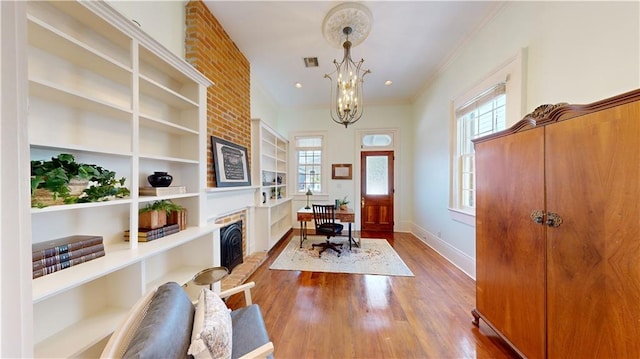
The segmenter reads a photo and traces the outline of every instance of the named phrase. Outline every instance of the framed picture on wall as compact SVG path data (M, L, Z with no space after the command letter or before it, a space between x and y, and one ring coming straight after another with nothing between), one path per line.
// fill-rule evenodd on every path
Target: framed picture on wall
M332 179L352 179L352 165L350 164L332 164Z
M214 170L218 187L251 186L247 148L217 137L211 136Z

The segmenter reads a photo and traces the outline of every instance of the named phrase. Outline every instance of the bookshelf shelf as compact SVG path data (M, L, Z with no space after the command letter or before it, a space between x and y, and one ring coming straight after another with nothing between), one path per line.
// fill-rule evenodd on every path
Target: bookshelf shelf
M129 205L133 202L130 198L128 199L120 199L103 202L84 203L52 206L41 208L31 208L31 213L35 215L48 213L88 209L91 208L112 206Z
M259 204L256 208L256 227L262 232L253 238L259 238L256 250L267 251L273 247L292 227L291 197L287 195L288 178L287 171L288 140L280 135L263 121L259 119L252 119L252 163L254 167L252 169L253 183L260 185L256 200ZM261 233L268 233L267 237Z
M121 321L123 321L128 312L128 308L106 308L100 312L91 316L82 321L68 327L62 332L56 334L38 343L34 350L36 357L49 357L66 358L71 357L74 353L83 352L90 350L92 346L109 337L109 336Z
M23 145L21 158L46 159L65 153L73 154L78 162L95 164L116 172L116 178L126 177L125 186L132 192L129 198L98 202L25 209L30 215L25 225L30 226L31 244L79 234L102 236L105 251L104 256L32 280L30 289L33 320L32 338L24 338L25 342L34 344L32 351L23 353L24 357L95 357L99 354L107 339L134 303L150 288L168 281L186 284L198 271L214 265L213 247L220 225L208 224L203 204L206 200L206 88L212 83L185 61L171 53L105 2L67 1L26 2L21 8L26 36L17 39L26 39L24 61L27 66L27 79L22 85L29 104L27 116L28 144ZM147 242L138 242L138 210L150 202L167 198L187 209L187 229ZM147 176L157 171L166 171L174 177L172 185L185 187L187 192L156 196L140 196L137 189L148 185ZM25 174L30 162L24 161L18 164ZM124 241L125 230L131 233L130 241Z
M140 243L136 249L131 249L125 241L105 245L106 256L84 263L80 266L72 267L33 280L32 293L34 303L37 303L82 285L95 279L100 278L123 268L143 261L151 257L167 252L197 239L201 240L201 245L206 245L206 242L213 242L213 231L221 227L219 225L211 225L203 227L191 227L177 233L146 243Z

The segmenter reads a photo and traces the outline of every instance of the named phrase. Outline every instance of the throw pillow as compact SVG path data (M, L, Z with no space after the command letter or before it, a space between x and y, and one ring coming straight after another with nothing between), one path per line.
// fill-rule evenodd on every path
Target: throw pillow
M231 358L232 350L232 328L230 310L218 295L214 292L206 288L203 288L198 299L192 332L191 344L189 348L188 353L196 359L226 359Z

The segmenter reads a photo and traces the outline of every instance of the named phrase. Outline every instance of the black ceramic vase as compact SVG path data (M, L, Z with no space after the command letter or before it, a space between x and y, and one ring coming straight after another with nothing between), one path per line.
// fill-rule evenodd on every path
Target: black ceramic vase
M171 175L166 172L154 172L154 174L148 176L147 178L152 187L167 187L171 184L173 179L172 175Z

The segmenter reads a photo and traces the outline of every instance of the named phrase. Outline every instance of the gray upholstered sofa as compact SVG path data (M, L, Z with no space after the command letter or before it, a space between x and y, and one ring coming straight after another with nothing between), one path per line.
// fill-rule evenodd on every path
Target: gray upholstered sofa
M195 306L181 286L171 281L148 293L136 303L123 323L118 327L109 340L102 354L102 358L258 358L272 358L274 347L268 336L259 306L252 303L250 289L256 284L251 282L217 294L207 289L203 289ZM231 312L221 299L244 291L246 306Z

